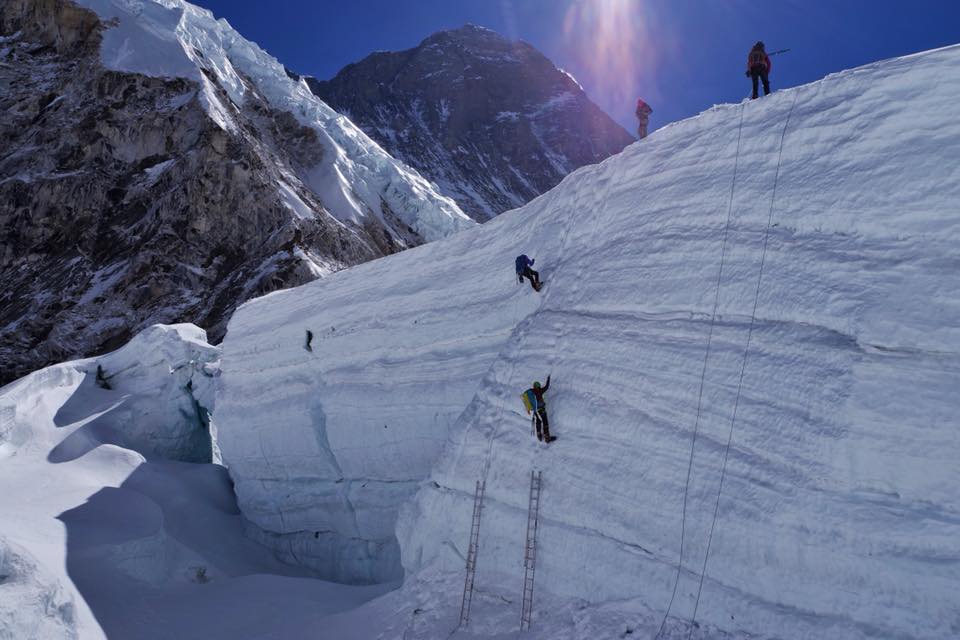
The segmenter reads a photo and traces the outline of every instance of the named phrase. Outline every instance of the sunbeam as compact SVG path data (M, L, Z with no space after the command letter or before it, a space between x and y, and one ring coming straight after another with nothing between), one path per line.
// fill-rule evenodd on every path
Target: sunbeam
M639 0L576 0L566 10L563 22L563 45L576 56L576 61L589 80L591 95L601 104L615 106L615 117L632 109L638 95L653 103L659 98L657 73L666 52L672 47L671 40L662 30L653 4Z

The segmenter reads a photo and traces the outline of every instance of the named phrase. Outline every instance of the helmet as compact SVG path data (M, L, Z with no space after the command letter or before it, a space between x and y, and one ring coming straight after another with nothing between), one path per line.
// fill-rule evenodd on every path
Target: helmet
M765 43L764 45L763 41L757 41L757 42L754 46L755 49L765 49Z
M539 381L535 381L533 384L533 388L537 389L541 388L541 384Z

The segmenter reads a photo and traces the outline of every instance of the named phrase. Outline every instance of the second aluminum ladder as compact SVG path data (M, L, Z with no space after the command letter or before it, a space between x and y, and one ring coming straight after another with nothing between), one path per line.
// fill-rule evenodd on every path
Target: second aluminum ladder
M471 527L468 550L466 561L466 574L458 627L465 627L469 622L470 610L472 602L473 588L476 569L477 552L482 505L485 489L485 481L477 481L476 485Z
M535 569L537 545L538 517L541 488L541 481L542 471L531 471L531 477L526 538L524 558L524 568L523 591L520 626L521 630L529 630L531 625Z

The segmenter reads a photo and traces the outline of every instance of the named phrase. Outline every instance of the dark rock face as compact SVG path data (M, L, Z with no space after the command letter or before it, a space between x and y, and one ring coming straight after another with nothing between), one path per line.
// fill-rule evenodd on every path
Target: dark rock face
M512 42L485 28L470 26L434 34L412 49L400 52L379 52L344 68L330 81L306 80L313 91L333 108L343 113L394 156L406 162L438 185L442 193L455 199L464 211L480 222L521 205L558 184L563 177L580 166L598 162L630 145L634 138L589 100L577 82L526 42Z
M98 54L103 25L95 14L64 0L11 0L0 4L0 279L0 385L50 363L110 351L150 324L190 321L207 328L212 341L220 341L233 308L251 297L312 280L319 275L394 252L424 241L403 224L348 224L335 219L302 178L326 153L315 130L303 126L290 114L273 109L251 86L242 105L235 105L218 85L221 101L233 106L237 131L226 132L209 117L199 99L197 82L105 70ZM316 214L311 217L295 216L277 193L281 182Z

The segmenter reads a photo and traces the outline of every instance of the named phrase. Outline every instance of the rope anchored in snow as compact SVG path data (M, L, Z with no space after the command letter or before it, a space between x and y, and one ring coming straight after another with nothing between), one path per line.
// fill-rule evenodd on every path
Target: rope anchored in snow
M490 437L488 438L487 449L484 456L484 463L481 472L481 476L480 480L484 483L486 482L491 464L491 459L493 443L502 420L506 402L509 394L501 394L501 399L496 421L491 429ZM513 319L511 333L516 330L518 324L517 313L521 296L514 294L514 304L512 314ZM505 383L509 386L515 372L516 362L515 357L511 362L509 372ZM509 344L509 339L505 344Z
M753 332L774 209L776 194L782 162L782 156L784 140L798 97L795 92L781 135L770 207L766 224L753 306L741 366L727 441L725 448L716 500L700 575L695 603L687 635L688 640L692 635L700 600L722 492L739 402L741 395L746 363ZM687 504L696 442L699 430L706 373L712 341L712 337L718 306L720 289L725 261L739 159L744 111L741 107L735 162L726 222L724 230L716 288L699 388L697 408L684 491L681 531L680 551L675 580L669 604L655 636L655 640L660 637L673 606L683 565Z
M718 513L719 506L737 414L751 339L754 328L769 238L769 234L772 224L776 195L782 160L782 156L785 136L799 95L797 91L787 116L781 136L777 164L770 205L764 236L755 293L746 342L744 349L730 425L724 454L714 510L698 586L697 594L688 635L689 640L696 618Z
M686 517L689 488L695 448L702 412L702 404L706 373L711 347L719 300L720 288L727 250L727 243L732 215L732 210L738 167L744 115L744 106L742 103L738 129L734 168L731 184L727 215L722 238L720 263L715 291L715 297L710 320L705 353L701 374L695 421L691 443L683 500L681 527L680 549L675 580L668 606L654 638L655 640L660 637L673 606L675 599L682 569L684 549Z

